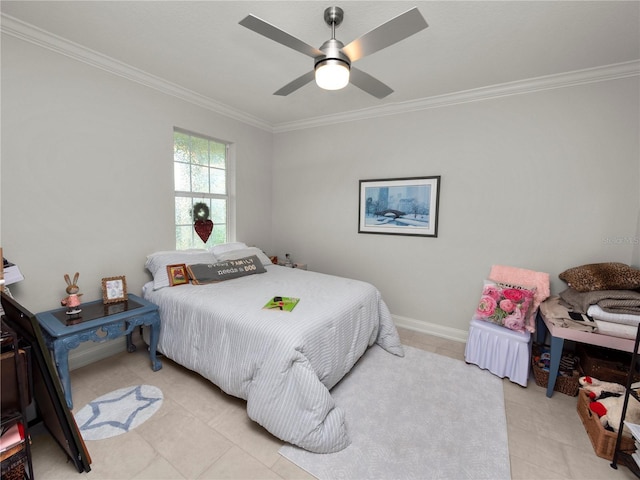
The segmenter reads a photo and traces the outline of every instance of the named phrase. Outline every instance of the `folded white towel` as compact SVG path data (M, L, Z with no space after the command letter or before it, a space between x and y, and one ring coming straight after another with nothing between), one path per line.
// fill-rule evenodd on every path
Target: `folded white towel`
M592 317L597 320L601 320L615 323L637 327L640 322L640 315L606 312L598 304L592 304L587 311L587 315Z
M600 334L615 337L631 339L635 339L637 332L637 328L633 326L629 325L619 324L607 321L603 321L595 319L595 322L597 326L597 333Z

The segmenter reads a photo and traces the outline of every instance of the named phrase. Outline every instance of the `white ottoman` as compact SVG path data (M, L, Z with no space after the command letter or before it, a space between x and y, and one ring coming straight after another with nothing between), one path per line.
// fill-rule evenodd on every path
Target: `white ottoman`
M473 319L470 323L468 339L465 350L465 361L479 366L502 378L507 377L513 382L526 387L529 375L531 351L530 332L521 333L487 322Z

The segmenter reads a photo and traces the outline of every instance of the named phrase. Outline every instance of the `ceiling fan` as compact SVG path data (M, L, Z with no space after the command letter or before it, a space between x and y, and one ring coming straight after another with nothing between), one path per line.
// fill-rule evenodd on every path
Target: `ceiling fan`
M335 38L335 28L341 24L344 17L344 11L338 7L329 7L324 12L324 20L331 28L331 39L327 40L320 48L313 47L265 21L251 14L238 23L255 32L313 58L315 69L297 78L274 93L274 95L286 96L315 79L319 87L329 90L335 90L345 87L349 82L366 92L380 99L392 93L392 89L372 76L352 66L352 64L367 55L374 53L398 42L429 26L416 7L393 18L346 45Z

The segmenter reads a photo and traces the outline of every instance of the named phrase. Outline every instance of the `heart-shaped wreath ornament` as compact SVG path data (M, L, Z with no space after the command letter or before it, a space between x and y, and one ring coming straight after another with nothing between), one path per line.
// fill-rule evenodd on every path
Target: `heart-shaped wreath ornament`
M195 204L193 207L194 229L203 242L206 243L210 236L213 230L214 224L209 218L209 207L204 203L200 202Z

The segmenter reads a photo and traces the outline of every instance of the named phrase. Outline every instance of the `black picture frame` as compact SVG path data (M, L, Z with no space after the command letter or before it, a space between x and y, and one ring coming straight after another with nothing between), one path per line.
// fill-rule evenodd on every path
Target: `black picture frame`
M49 352L47 348L38 322L35 316L14 299L4 292L0 292L1 304L4 311L3 321L17 334L20 342L31 349L32 359L33 394L36 404L37 411L44 424L59 445L67 454L79 473L90 471L91 460L87 449L74 418L66 403L61 383Z
M358 233L382 234L412 236L437 237L438 233L438 219L441 176L426 176L422 177L414 177L383 179L359 180L359 216Z

